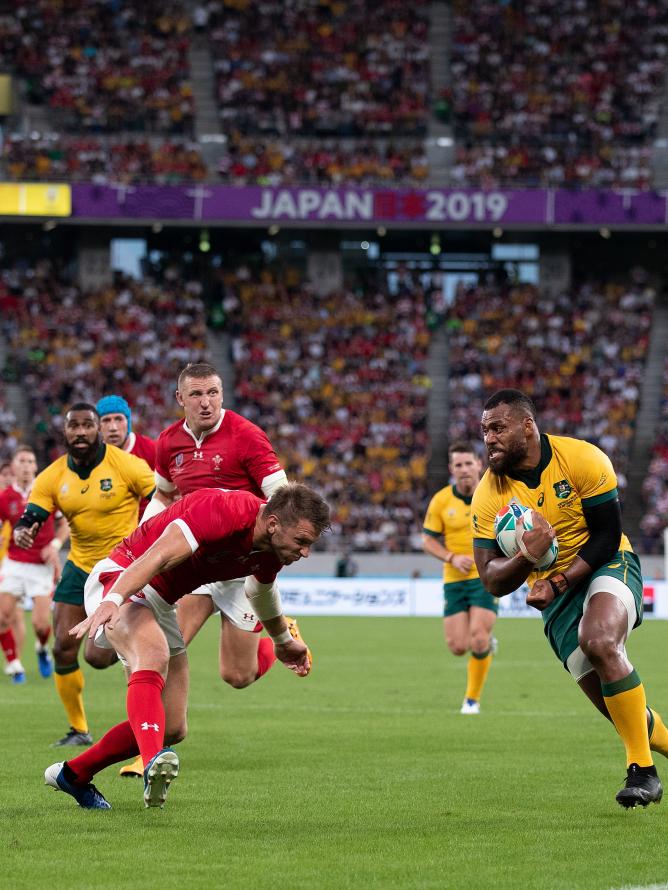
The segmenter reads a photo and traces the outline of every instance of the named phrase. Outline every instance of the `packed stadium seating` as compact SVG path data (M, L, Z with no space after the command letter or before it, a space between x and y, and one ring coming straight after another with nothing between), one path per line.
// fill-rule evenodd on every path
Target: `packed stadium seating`
M90 3L85 0L69 0L65 5L67 15L62 15L62 5L46 0L29 4L22 2L4 7L0 19L0 57L27 85L27 97L33 101L45 103L56 116L62 130L107 133L129 130L177 134L191 133L193 125L194 105L189 76L188 56L190 20L180 2L162 3L158 0L146 0L140 4Z
M11 306L11 312L2 312L2 333L8 344L8 358L5 373L10 379L21 380L28 398L32 428L24 431L36 446L41 460L51 459L61 451L60 432L64 407L78 400L95 402L103 394L112 392L124 395L136 413L136 429L153 437L180 414L173 397L176 376L186 362L206 357L206 320L200 282L184 277L175 266L169 267L158 282L120 279L108 287L86 293L63 272L56 270L52 262L46 259L33 267L22 264L4 271L2 278L3 306Z
M30 136L14 135L7 139L0 155L0 176L9 181L71 181L169 184L201 181L207 179L208 173L197 143L173 139L159 140L108 138L86 135L79 136L52 134L42 136L31 134Z
M599 4L570 0L556 5L548 0L510 0L502 4L456 0L452 60L453 118L460 148L458 177L468 183L580 185L614 185L641 186L649 181L649 166L644 152L629 155L625 148L647 146L656 134L668 46L668 19L665 10L648 0L629 5L620 0ZM623 168L632 159L633 171Z
M640 395L640 389L656 292L645 284L643 272L635 270L635 280L626 286L587 284L557 296L549 296L530 285L516 286L491 285L460 289L445 322L450 333L450 429L452 438L479 439L479 422L485 397L496 389L506 387L520 388L536 401L542 431L584 438L600 446L611 458L617 470L620 490L625 488L629 452Z
M426 133L429 84L428 2L421 0L408 5L398 0L349 3L327 0L317 5L307 0L268 0L258 5L246 0L209 4L209 23L221 118L225 131L234 128L244 134L324 136L414 136Z
M659 423L646 478L643 483L642 492L645 510L640 526L642 551L646 553L658 553L663 551L663 530L668 524L668 358L664 364L664 384Z

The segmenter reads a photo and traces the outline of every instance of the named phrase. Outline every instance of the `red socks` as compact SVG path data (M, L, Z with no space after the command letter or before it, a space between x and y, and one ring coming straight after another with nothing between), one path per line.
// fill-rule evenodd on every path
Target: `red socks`
M1 646L8 663L16 659L17 658L16 645L12 629L10 628L0 634L0 646Z
M129 721L125 721L111 729L95 744L78 756L66 763L75 775L77 784L87 784L97 772L112 764L131 758L136 757L139 749Z
M258 663L258 671L256 677L258 679L269 670L276 660L273 641L268 637L262 637L259 641L257 657Z
M145 766L164 746L165 716L162 695L165 683L158 671L141 670L133 673L128 683L127 702L127 714Z
M164 731L165 717L161 694L165 684L160 673L144 669L133 673L128 683L127 704L128 720L110 729L95 745L66 763L76 778L77 785L88 783L97 772L112 764L141 755L145 766L155 754L164 747Z

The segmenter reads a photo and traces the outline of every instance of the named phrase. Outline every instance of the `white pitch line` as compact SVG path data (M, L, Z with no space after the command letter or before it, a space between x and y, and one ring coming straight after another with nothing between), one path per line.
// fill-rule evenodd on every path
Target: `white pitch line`
M611 890L668 890L668 882L658 884L642 885L624 885L623 887L615 888L611 888Z

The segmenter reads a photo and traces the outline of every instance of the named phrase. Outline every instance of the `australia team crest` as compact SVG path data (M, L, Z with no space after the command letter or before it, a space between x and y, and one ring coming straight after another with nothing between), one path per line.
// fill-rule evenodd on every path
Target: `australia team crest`
M554 491L557 498L564 500L570 496L572 492L572 488L569 482L565 479L560 481L553 484Z

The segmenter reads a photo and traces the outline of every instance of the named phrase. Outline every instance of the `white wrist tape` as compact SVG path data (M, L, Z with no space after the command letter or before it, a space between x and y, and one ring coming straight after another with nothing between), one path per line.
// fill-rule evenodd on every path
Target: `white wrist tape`
M288 629L287 629L278 635L271 638L275 645L283 645L291 641L292 641L293 637Z
M523 540L523 536L517 536L516 541L524 558L532 564L534 565L540 561L541 557L533 557L529 552L526 547Z
M155 497L152 497L146 507L139 524L142 524L149 519L166 509L165 505Z
M110 593L103 598L103 602L110 602L114 603L117 607L121 606L125 600L124 597L119 594L115 593Z
M63 544L61 540L57 538L55 538L50 542L50 546L54 548L57 552L61 550Z
M259 619L263 623L282 614L282 606L279 589L275 580L268 584L259 582L253 575L245 577L245 592L246 596L253 608L253 611Z

